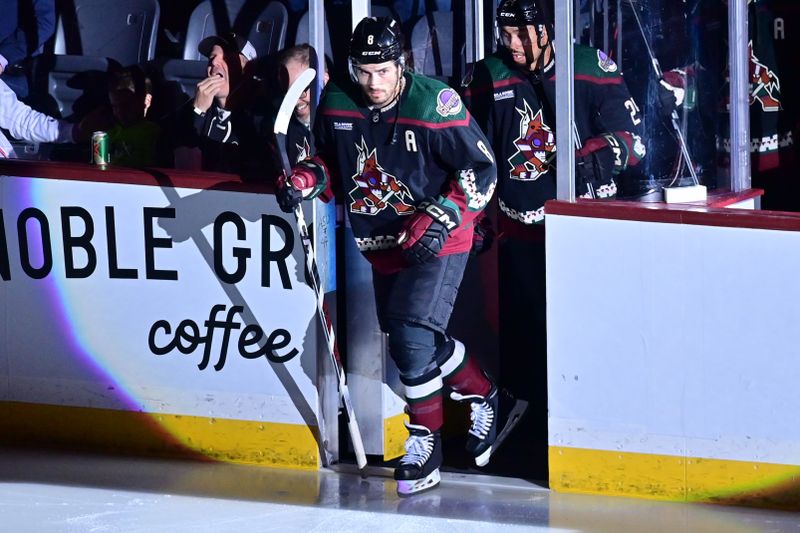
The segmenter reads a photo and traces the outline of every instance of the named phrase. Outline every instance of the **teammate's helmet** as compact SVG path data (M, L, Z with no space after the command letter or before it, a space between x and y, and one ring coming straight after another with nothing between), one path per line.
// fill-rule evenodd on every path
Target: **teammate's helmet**
M369 17L361 20L356 27L351 38L349 52L349 59L356 64L367 64L382 63L388 61L399 60L402 56L402 37L398 23L390 17Z
M530 25L539 26L544 26L546 19L538 0L502 0L498 6L496 13L496 20L497 26L517 26L517 27Z

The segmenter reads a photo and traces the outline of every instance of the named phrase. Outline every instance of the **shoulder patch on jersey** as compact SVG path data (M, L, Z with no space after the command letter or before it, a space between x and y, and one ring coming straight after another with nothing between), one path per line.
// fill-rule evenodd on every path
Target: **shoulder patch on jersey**
M617 65L604 51L597 49L598 64L599 68L605 72L610 73L615 72L619 69Z
M443 117L446 117L459 114L462 109L462 102L460 97L454 89L448 87L441 90L439 92L436 99L437 103L436 109L437 113Z
M508 99L512 99L515 97L515 93L513 89L509 89L505 90L497 91L494 94L494 100L497 101Z

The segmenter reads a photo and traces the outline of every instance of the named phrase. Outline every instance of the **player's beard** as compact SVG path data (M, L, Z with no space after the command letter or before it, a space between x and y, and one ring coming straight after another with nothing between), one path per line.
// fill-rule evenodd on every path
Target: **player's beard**
M528 56L524 50L520 50L514 49L509 48L508 51L514 63L520 68L527 68L530 64Z
M370 102L371 106L382 107L387 104L392 100L394 96L395 90L389 91L378 89L375 90L367 90L367 97Z
M511 51L512 57L518 68L525 70L534 70L540 66L540 62L544 60L544 50L537 47L529 46L531 47L524 47L520 50L515 50Z
M379 88L373 92L368 88L365 88L365 94L371 105L372 106L380 108L388 105L394 101L398 96L402 89L402 70L398 69L398 76L394 84L387 90L383 90Z

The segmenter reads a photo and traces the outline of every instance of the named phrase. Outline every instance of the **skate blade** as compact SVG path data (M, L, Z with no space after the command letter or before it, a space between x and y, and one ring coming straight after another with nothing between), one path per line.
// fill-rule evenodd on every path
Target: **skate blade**
M438 468L424 478L416 480L397 480L397 492L399 496L406 497L434 488L439 485L441 478L439 470Z
M496 452L510 432L516 425L526 412L528 406L528 402L523 400L518 399L509 414L506 424L497 437L492 445L480 455L475 457L476 466L482 467L488 464L492 454Z

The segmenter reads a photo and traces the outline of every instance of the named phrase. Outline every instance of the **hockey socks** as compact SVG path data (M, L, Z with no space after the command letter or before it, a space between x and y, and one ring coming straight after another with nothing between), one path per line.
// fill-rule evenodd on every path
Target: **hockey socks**
M442 379L437 370L419 378L411 380L401 377L404 385L410 424L414 426L422 426L432 431L437 431L443 426L443 414Z
M463 343L455 339L450 339L442 346L443 352L443 357L437 357L437 362L441 370L444 383L456 392L467 394L474 394L482 396L488 395L492 387L492 383L483 372L473 358L469 357L466 353Z

